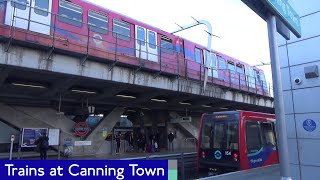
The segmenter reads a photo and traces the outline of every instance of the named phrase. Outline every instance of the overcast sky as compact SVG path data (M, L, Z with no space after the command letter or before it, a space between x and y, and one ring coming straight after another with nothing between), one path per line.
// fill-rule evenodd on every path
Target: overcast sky
M240 0L199 0L195 1L187 0L163 0L159 1L145 0L88 0L106 8L130 17L168 32L171 32L179 28L175 23L182 26L190 24L194 22L191 16L199 20L205 20L210 22L212 26L214 34L221 38L212 37L212 48L213 49L245 62L251 65L261 64L261 61L266 62L270 62L268 42L267 26L266 22L259 17ZM201 26L176 34L205 46L207 46L207 39L206 26L202 25ZM266 77L268 82L272 82L270 66L259 66L266 72Z

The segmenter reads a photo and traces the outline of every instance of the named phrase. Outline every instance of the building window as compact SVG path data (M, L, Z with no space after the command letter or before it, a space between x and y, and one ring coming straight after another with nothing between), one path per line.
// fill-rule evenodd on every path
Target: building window
M173 44L171 39L165 36L161 35L160 38L161 36L160 43L161 49L161 53L172 54L174 53L173 48Z
M62 0L60 0L59 3L59 21L75 26L80 27L82 26L82 7L79 6L69 2Z
M45 16L48 16L49 4L49 0L35 0L35 3L34 12L39 15L47 17Z
M21 10L26 10L27 0L12 0L11 2L11 6Z
M155 32L151 31L149 31L148 34L149 44L149 48L154 49L156 49L156 36Z
M108 34L108 16L107 16L103 14L97 13L93 11L89 10L88 17L88 22L90 30L96 32L103 34Z
M130 24L126 22L116 19L113 19L113 36L119 39L127 41L130 41Z
M199 48L195 48L195 61L198 63L202 64L201 55L201 50Z

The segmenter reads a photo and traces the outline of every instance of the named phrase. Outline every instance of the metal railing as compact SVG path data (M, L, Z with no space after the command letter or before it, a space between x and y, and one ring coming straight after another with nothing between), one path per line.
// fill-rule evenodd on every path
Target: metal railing
M273 97L272 88L271 84L264 81L257 80L257 78L253 77L233 71L224 69L215 69L211 67L207 67L203 64L195 63L193 60L187 59L183 56L183 52L178 52L174 49L170 49L144 41L129 37L129 41L125 41L119 38L122 34L99 27L87 23L81 22L81 28L69 25L80 31L71 30L67 28L59 27L60 25L69 26L64 22L60 22L58 17L62 17L71 21L76 21L61 15L48 12L51 16L51 21L50 25L34 20L17 16L13 13L10 28L8 48L13 40L26 41L25 36L18 33L33 34L38 39L38 43L51 48L48 54L49 59L54 49L59 49L68 52L80 54L82 58L81 62L82 64L90 57L103 59L107 63L112 63L109 70L116 64L129 65L136 68L137 71L143 69L156 72L156 74L164 74L176 76L182 78L203 82L204 81L205 69L209 70L208 83L221 86L265 96ZM50 36L23 30L14 26L14 22L18 19L28 21L28 23L35 23L41 25L50 27ZM107 35L96 33L91 27L105 31ZM148 60L149 55L156 57L156 62ZM152 46L156 48L156 53L150 50ZM142 42L146 46L145 50L141 47ZM31 10L35 8L26 5ZM48 41L48 37L50 37L51 42ZM17 11L15 6L13 11ZM135 43L139 44L138 48ZM131 28L134 25L130 24ZM168 51L173 53L166 53ZM143 55L146 59L142 58Z

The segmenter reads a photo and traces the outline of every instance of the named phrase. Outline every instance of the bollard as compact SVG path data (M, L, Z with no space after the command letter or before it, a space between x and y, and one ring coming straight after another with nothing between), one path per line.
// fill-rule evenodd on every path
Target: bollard
M10 149L9 160L12 160L13 144L15 137L14 135L11 135L11 144Z

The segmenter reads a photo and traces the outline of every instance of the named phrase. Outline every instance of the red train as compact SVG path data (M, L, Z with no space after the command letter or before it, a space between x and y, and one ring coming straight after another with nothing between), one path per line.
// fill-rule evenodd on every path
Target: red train
M263 71L226 55L189 41L180 37L143 23L83 0L0 0L0 38L12 42L22 42L26 45L35 45L49 49L48 52L55 50L61 53L65 53L82 57L83 62L88 58L97 60L108 63L112 63L163 74L203 81L205 73L205 54L208 53L208 57L212 59L208 75L208 83L210 83L259 94L266 96L270 96L270 88L266 82L265 76Z
M228 111L223 112L218 112L210 114L203 114L200 125L199 133L198 154L198 169L200 174L210 175L214 175L229 172L248 169L275 164L279 164L275 130L275 116L276 115L256 112L242 111Z

